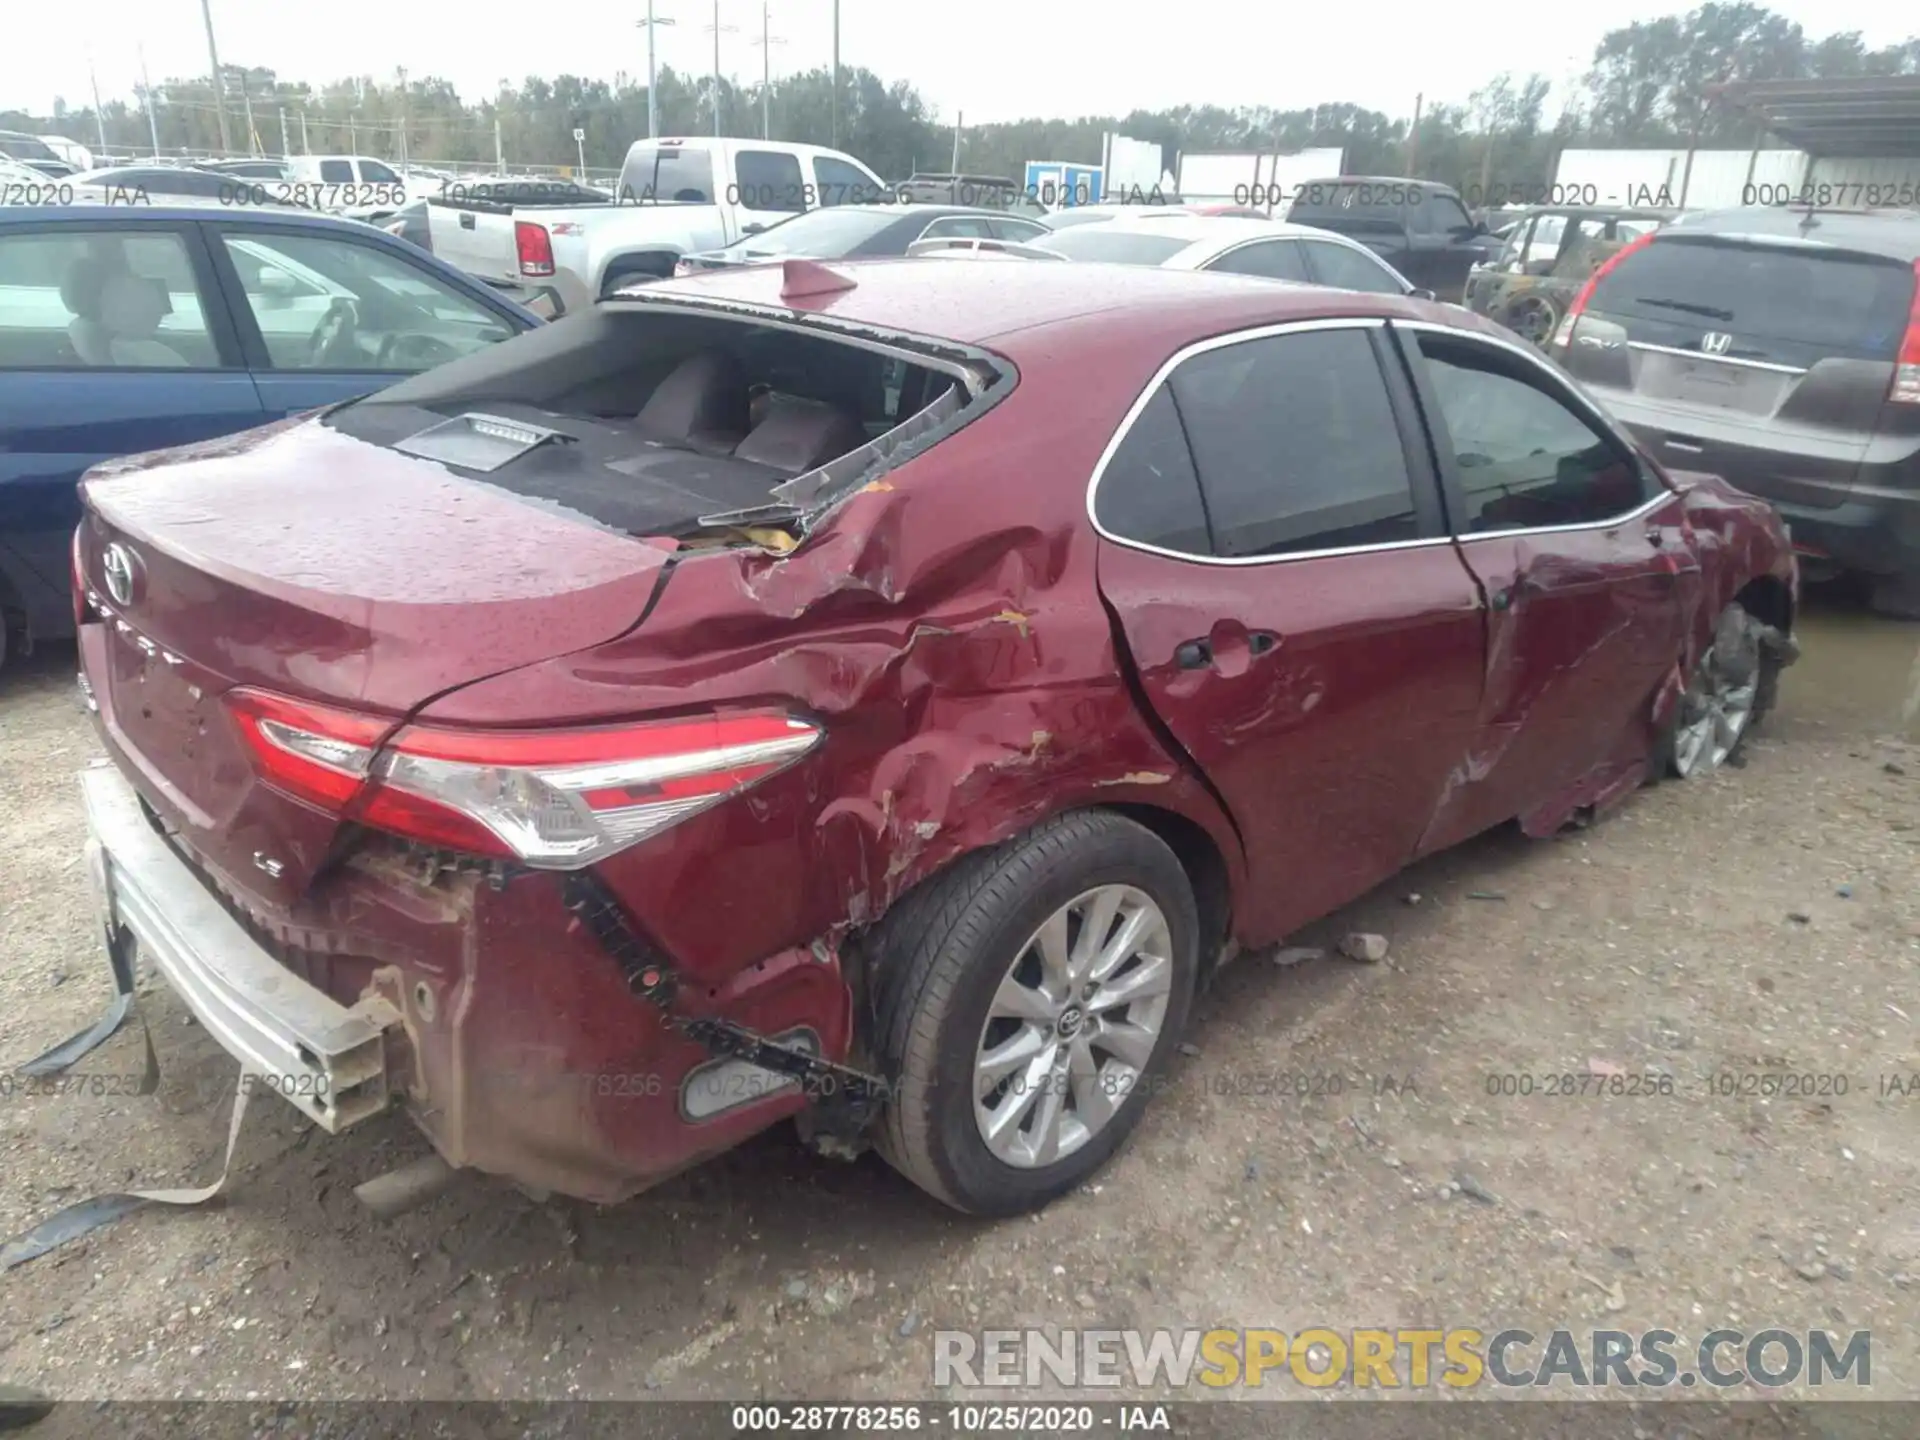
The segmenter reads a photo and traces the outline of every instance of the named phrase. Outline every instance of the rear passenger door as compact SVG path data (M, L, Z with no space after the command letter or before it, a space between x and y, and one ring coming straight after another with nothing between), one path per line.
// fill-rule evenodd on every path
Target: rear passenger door
M1465 782L1452 788L1421 848L1437 849L1516 816L1534 833L1555 829L1577 806L1606 801L1643 774L1655 701L1682 655L1683 617L1697 605L1701 582L1681 501L1604 418L1552 369L1519 347L1440 327L1394 322L1429 424L1452 527L1487 601L1487 673L1475 755Z
M0 566L40 635L70 633L72 620L67 604L70 539L79 517L76 483L84 470L105 459L213 438L259 424L265 417L213 279L196 225L116 220L112 224L52 223L0 227Z
M1207 340L1174 357L1138 403L1097 471L1091 505L1100 535L1099 580L1155 713L1224 798L1245 838L1252 877L1247 930L1272 939L1362 893L1408 860L1469 746L1483 681L1482 631L1475 585L1444 531L1437 489L1404 375L1380 320L1318 320Z

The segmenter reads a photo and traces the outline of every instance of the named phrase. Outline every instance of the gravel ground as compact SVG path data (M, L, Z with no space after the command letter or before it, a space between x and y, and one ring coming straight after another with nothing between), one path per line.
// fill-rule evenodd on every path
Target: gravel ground
M1646 790L1596 827L1544 844L1497 832L1416 868L1293 942L1326 946L1354 929L1389 937L1385 963L1241 957L1204 1000L1169 1089L1102 1182L1029 1220L987 1225L950 1215L869 1156L848 1165L808 1155L785 1129L618 1208L538 1201L478 1179L391 1223L364 1214L350 1188L426 1148L397 1118L331 1140L267 1097L249 1112L227 1200L195 1211L140 1214L0 1277L0 1375L72 1399L930 1397L934 1329L1032 1325L1624 1328L1872 1330L1874 1398L1920 1398L1920 986L1919 631L1816 602L1802 627L1807 654L1741 769ZM15 1062L85 1024L110 996L82 869L76 771L97 749L74 696L72 650L43 652L0 683L0 1056ZM162 987L145 998L163 1075L157 1095L13 1096L0 1101L0 1233L100 1189L209 1180L224 1150L234 1066ZM1550 1096L1544 1076L1614 1073L1671 1077L1669 1095ZM1714 1076L1847 1076L1845 1095L1716 1095ZM138 1072L137 1031L83 1061L89 1075Z

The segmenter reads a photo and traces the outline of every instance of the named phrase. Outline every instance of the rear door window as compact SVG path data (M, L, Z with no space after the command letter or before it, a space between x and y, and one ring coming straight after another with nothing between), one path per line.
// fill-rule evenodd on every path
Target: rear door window
M736 157L737 186L735 193L727 197L728 202L748 209L799 212L808 208L810 189L805 183L798 158L790 153L753 150L742 150Z
M22 227L0 232L0 369L76 368L209 369L221 364L185 239L177 232L92 230L63 226L36 233Z
M1292 240L1277 240L1241 245L1203 268L1214 271L1304 283L1310 283L1311 279L1297 243Z
M1324 241L1308 241L1303 246L1310 260L1315 278L1323 285L1366 293L1405 294L1406 286L1385 265L1349 247Z
M1113 537L1184 555L1205 557L1213 550L1194 463L1171 391L1164 383L1140 412L1103 471L1095 495L1095 517L1100 526Z
M673 145L651 145L642 143L632 147L624 163L617 190L618 203L641 204L659 202L714 203L712 164L709 153L702 149L689 149Z
M1384 379L1365 328L1336 328L1267 337L1207 351L1180 365L1170 382L1194 457L1217 554L1226 557L1270 556L1413 540L1421 535L1407 462Z
M1802 246L1667 233L1630 255L1598 282L1587 312L1623 324L1630 341L1805 368L1829 358L1895 361L1911 310L1915 276L1911 264Z
M320 161L319 172L321 182L328 184L351 184L355 179L352 162L345 159L329 159Z

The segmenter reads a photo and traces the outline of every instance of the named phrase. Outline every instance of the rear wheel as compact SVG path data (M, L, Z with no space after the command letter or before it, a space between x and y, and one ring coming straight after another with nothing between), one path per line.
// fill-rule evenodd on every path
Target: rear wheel
M1197 969L1198 917L1191 885L1173 850L1149 830L1112 812L1084 811L1051 820L1006 845L967 858L900 901L881 924L869 950L878 1002L876 1048L899 1084L876 1139L880 1153L909 1179L957 1209L987 1216L1033 1211L1081 1184L1118 1151L1132 1132L1186 1021Z
M1523 339L1542 349L1546 347L1560 319L1558 308L1545 295L1527 294L1517 298L1508 305L1501 317L1502 323Z

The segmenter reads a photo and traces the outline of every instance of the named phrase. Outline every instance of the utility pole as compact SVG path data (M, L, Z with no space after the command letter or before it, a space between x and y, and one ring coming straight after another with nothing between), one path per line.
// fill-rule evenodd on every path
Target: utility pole
M505 175L506 171L505 167L501 120L496 113L493 124L496 158L496 174Z
M282 144L282 154L283 158L291 155L286 109L283 105L279 110L279 119Z
M840 0L833 0L832 79L830 145L837 149L840 143L839 132L839 108L841 85L840 42Z
M303 105L299 113L302 142L302 155L311 155L307 115Z
M960 167L960 158L962 135L963 112L956 112L956 117L950 173L958 175Z
M89 70L97 132L101 151L105 152L108 144L104 124L104 120L97 83L97 76L90 50L88 56Z
M763 0L763 23L761 40L755 42L763 51L763 80L762 89L763 139L771 140L770 111L770 54L772 45L785 43L783 38L769 36L769 0Z
M647 19L635 23L647 31L648 61L648 139L654 139L659 137L659 122L655 41L655 29L659 26L670 26L675 23L674 19L654 16L653 0L648 0Z
M209 0L201 0L210 58L210 69L218 118L220 144L223 155L231 150L221 68L218 57Z
M1409 138L1405 166L1408 178L1417 178L1417 171L1419 136L1418 131L1423 109L1423 93L1417 94L1413 120L1409 133Z
M142 76L142 89L149 122L153 154L156 159L160 157L160 145L157 127L154 96L144 57L144 47L137 47Z
M405 67L397 67L400 106L399 157L400 169L405 172L408 162L408 93Z
M260 149L254 116L251 106L250 89L244 67L232 67L236 72L243 99L243 105L248 135L248 154L259 155Z
M714 21L710 27L714 37L713 71L712 75L714 126L714 136L719 139L722 135L722 103L720 57L720 35L724 32L733 33L737 27L721 25L719 19L719 0L713 0Z

